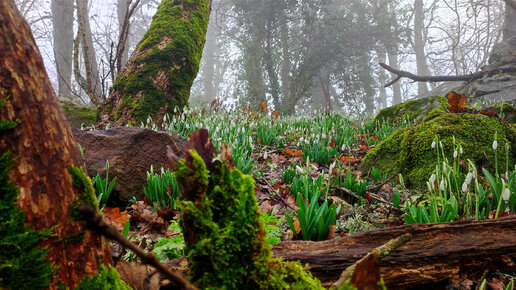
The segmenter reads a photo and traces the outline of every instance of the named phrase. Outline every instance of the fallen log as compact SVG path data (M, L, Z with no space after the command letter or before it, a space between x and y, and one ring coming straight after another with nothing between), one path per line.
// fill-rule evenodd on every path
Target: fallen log
M403 289L423 286L434 288L449 284L450 280L467 271L477 271L481 273L486 269L506 271L516 271L516 215L493 220L478 221L462 221L450 223L409 225L358 233L347 237L320 242L304 241L287 241L273 247L274 256L283 258L287 260L300 260L303 264L308 263L314 276L320 279L325 286L329 286L339 278L341 272L375 248L394 238L408 233L413 237L408 243L394 251L380 261L381 273L388 288Z

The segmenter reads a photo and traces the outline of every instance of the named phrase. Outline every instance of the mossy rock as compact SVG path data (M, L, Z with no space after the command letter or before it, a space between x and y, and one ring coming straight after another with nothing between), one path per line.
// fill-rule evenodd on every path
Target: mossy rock
M65 101L61 101L62 106L69 123L72 128L81 128L82 125L87 126L97 123L97 112L93 108L75 102Z
M424 120L427 115L437 109L445 110L447 103L447 98L440 96L433 97L429 97L420 99L410 100L400 104L390 107L381 110L374 119L374 122L381 122L387 120L392 125L398 125L405 119L418 123Z
M513 104L505 103L498 103L500 104L491 105L491 107L494 107L498 109L502 112L504 116L503 119L510 123L515 124L516 124L516 108Z
M494 173L494 154L492 147L495 132L497 132L497 138L499 146L498 153L498 160L499 170L502 170L505 163L505 153L503 148L506 143L510 144L509 165L515 164L516 154L516 130L515 126L497 118L476 114L455 114L447 113L425 122L398 130L375 148L370 150L360 165L360 169L364 172L368 172L373 166L392 175L399 171L404 177L406 186L417 189L424 189L427 181L435 169L437 158L435 150L430 147L436 135L442 143L446 157L451 161L453 153L453 136L456 140L456 143L462 145L463 151L461 159L465 160L469 159L475 163L478 169L485 167Z

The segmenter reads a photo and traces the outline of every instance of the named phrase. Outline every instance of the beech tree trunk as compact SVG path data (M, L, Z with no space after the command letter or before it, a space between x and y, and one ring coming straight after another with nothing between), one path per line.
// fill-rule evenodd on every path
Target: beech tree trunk
M208 24L211 0L162 0L154 17L149 29L134 51L126 65L115 81L110 96L101 109L102 113L107 115L117 125L129 123L138 124L145 121L150 115L159 125L166 113L172 114L175 107L182 108L187 105L190 94L190 89L198 71Z
M72 67L73 34L74 5L72 1L68 0L52 0L51 4L52 12L53 33L54 41L54 52L58 76L58 97L66 99L72 99L71 85Z
M417 75L429 75L429 71L428 66L426 62L426 55L424 47L426 41L424 37L424 5L422 0L415 0L414 3L414 46L413 46L416 58L417 70ZM428 87L426 83L421 83L421 81L418 85L418 95L422 95L428 92Z
M19 120L19 125L12 129L3 133L0 142L0 152L10 151L15 160L15 164L9 175L11 182L19 188L18 204L26 214L28 224L36 230L53 228L54 236L45 240L41 245L49 250L48 258L54 263L58 271L51 288L56 288L59 283L64 283L65 287L74 288L86 274L92 275L96 273L100 261L107 263L111 261L109 247L105 239L93 232L86 230L70 216L69 207L74 200L82 196L73 186L69 166L81 166L80 153L62 109L46 74L42 59L28 25L18 11L13 0L1 0L0 8L0 99L8 98L5 105L0 110L0 120Z
M288 260L300 260L302 264L309 263L311 273L327 286L338 279L342 271L375 248L384 244L391 239L398 237L404 234L411 234L412 238L408 243L391 253L380 261L381 273L388 288L399 289L422 287L426 289L440 289L460 273L489 270L514 271L516 264L516 215L493 220L487 220L478 222L470 221L462 221L450 223L426 224L403 226L363 232L339 239L335 239L321 242L301 241L283 242L273 247L273 252L276 257L282 257Z

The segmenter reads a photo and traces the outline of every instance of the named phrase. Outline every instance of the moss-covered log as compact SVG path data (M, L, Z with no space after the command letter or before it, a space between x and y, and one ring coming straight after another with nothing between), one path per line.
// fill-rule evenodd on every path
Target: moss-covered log
M9 179L12 184L18 187L17 204L25 214L12 215L9 220L2 219L0 223L2 231L15 223L23 224L26 218L27 225L39 232L51 231L52 235L38 245L48 250L47 262L52 263L57 272L49 287L54 288L61 286L74 289L86 275L96 275L101 261L105 263L112 261L108 244L102 237L85 229L71 217L69 208L73 204L78 205L84 202L96 204L91 182L77 166L81 165L80 153L62 109L46 74L43 62L28 25L17 9L13 0L1 0L0 7L0 99L5 99L5 105L0 108L0 118L3 124L14 124L18 123L15 127L1 133L0 146L0 154L8 152L14 159L14 163L9 173ZM22 288L33 289L27 281L35 278L26 274L0 278L0 288L22 285ZM0 268L2 275L15 264L2 260ZM7 243L1 243L0 252L10 251ZM2 213L15 205L2 203ZM35 269L42 269L33 262L24 265ZM13 232L8 232L1 235L8 235ZM22 279L15 282L11 279Z
M172 113L175 107L182 108L188 104L190 89L198 71L206 34L211 4L211 0L162 0L149 29L136 48L126 66L117 78L110 95L108 99L101 109L102 114L107 114L116 124L137 123L147 120L148 115L159 122L165 113Z

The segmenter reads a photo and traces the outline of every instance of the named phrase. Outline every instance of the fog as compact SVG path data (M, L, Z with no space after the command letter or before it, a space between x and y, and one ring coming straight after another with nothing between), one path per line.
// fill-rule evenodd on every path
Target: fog
M256 107L263 101L276 110L291 114L312 112L316 109L330 111L343 111L354 114L373 113L380 109L420 95L435 87L439 83L416 83L404 78L388 88L383 87L394 77L379 66L380 62L421 75L459 75L478 71L488 64L488 57L493 45L501 41L504 21L504 2L500 0L471 1L467 0L416 0L412 1L366 0L339 1L329 0L214 0L200 69L191 91L190 104L209 102L216 99L229 108L250 105ZM114 79L147 29L159 4L158 0L78 0L79 5L87 5L88 9L79 13L77 7L64 7L71 5L69 0L16 0L18 6L30 25L40 50L53 85L60 98L71 99L93 106L107 97ZM134 6L134 13L130 16L125 49L117 49L126 13ZM74 47L74 41L80 34L78 15L82 13L83 28L92 32ZM89 82L97 93L93 97L80 83L81 77ZM62 23L69 14L71 23L57 28L53 23ZM62 55L61 67L67 66L58 73L56 55ZM52 11L72 11L63 14L53 15ZM93 72L93 77L87 79L87 72ZM89 58L84 52L86 48L90 53Z

